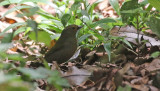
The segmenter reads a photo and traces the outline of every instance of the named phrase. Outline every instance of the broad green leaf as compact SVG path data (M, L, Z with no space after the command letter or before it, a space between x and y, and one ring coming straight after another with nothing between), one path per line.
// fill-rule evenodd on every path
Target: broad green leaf
M80 43L84 40L90 36L92 35L90 34L86 34L82 36L78 39L78 43Z
M45 60L43 60L43 63L45 68L50 70L50 66L49 66L47 61Z
M138 4L142 5L147 5L148 4L148 0L144 0Z
M106 52L107 52L109 60L110 63L111 59L111 42L107 42L109 43L106 43L103 45Z
M156 57L160 56L160 52L158 51L155 52L151 54L151 57L156 58Z
M113 19L109 18L106 18L102 19L98 21L97 21L92 24L91 25L92 28L98 26L99 24L106 23L112 23L117 22Z
M84 16L83 17L83 22L85 22L87 24L92 24L92 20L90 19L88 18L90 17Z
M77 2L82 2L84 0L74 0Z
M26 59L22 58L23 55L21 54L9 54L8 53L7 58L10 60L23 61Z
M23 0L5 0L1 2L0 5L0 6L5 5L16 3L18 3Z
M52 19L60 21L60 19L56 17L54 17L54 16L50 14L45 12L46 11L40 10L42 11L38 11L37 13L42 16L48 19Z
M82 5L81 4L79 1L75 1L73 5L71 7L71 11L75 11L79 9L78 8Z
M96 33L93 35L98 38L99 41L103 41L104 40L104 36L101 35Z
M51 76L47 78L47 82L54 85L55 86L58 88L60 87L59 86L69 87L70 86L67 81L66 79L61 78L61 76L59 76L59 72L57 71L52 71ZM58 86L58 87L57 87L57 86Z
M66 80L62 78L61 77L58 72L59 71L51 71L51 70L40 67L40 68L35 69L29 68L19 68L18 70L24 74L30 77L30 79L34 80L39 79L47 79L47 82L52 85L57 86L69 86Z
M158 10L160 10L160 0L148 0L149 3Z
M10 43L12 41L13 37L13 33L5 33L3 39L2 38L1 43Z
M60 28L64 27L61 21L53 19L50 20L54 23L53 24Z
M29 17L35 15L33 14L37 14L36 13L39 9L39 7L33 7L29 8L27 12L23 12L22 14L18 14L17 17L22 17L26 16Z
M51 35L51 39L53 40L59 38L61 34L56 33L55 35Z
M18 3L32 2L40 2L44 3L49 4L49 1L47 0L20 0L22 1Z
M76 19L75 24L77 25L81 25L82 23L82 21L80 19Z
M130 21L133 21L129 19L131 18L132 20L132 17L135 17L135 14L131 13L122 13L122 11L124 11L136 9L139 7L138 0L130 0L132 1L128 1L124 2L124 3L121 8L120 11L122 17L122 21L125 23L126 23Z
M117 13L119 16L120 14L119 8L120 10L118 0L109 0L110 3L113 8Z
M135 9L129 10L124 10L120 12L123 14L128 14L126 13L130 14L133 14L138 13L140 10L143 11L139 8ZM143 13L142 11L141 13Z
M160 19L159 18L151 17L149 21L148 20L147 24L151 29L153 33L155 33L160 39L160 29L159 31L160 27L160 24L159 26L160 22Z
M39 25L39 28L45 31L50 34L54 35L55 33L52 32L46 28L41 27L43 26L40 27Z
M10 29L23 25L26 25L26 22L18 22L20 23L15 23L11 25L4 30L2 31L4 32L0 33L0 37L1 36L7 31Z
M18 80L16 81L21 80L19 79L21 78L16 75L5 75L3 72L3 70L0 74L0 84L11 81L15 80L14 81Z
M32 6L18 6L14 7L10 9L4 14L3 15L2 17L6 16L8 14L17 10L29 8L32 8Z
M38 25L35 21L31 20L28 19L27 21L27 25L33 29L35 31L37 31L37 25Z
M1 91L33 91L33 87L32 88L31 90L31 86L32 86L34 85L31 85L28 83L20 81L11 81L13 82L8 82L1 84L0 83L0 87ZM16 85L15 86L15 84L16 84Z
M89 19L89 15L87 11L86 10L82 10L81 13L83 15L88 17Z
M31 79L42 79L46 78L50 75L52 74L50 70L43 68L39 67L41 68L34 69L28 68L19 68L18 70L24 74L28 75L28 77L29 75Z
M57 5L52 3L51 1L47 0L21 0L21 2L18 2L22 4L28 2L39 3L37 2L43 3L49 5L54 8L57 9L58 9Z
M38 32L37 34L38 30L37 28L38 24L34 21L29 19L27 21L27 25L32 28L35 33L36 41L38 41L38 37L37 39L38 36Z
M48 46L50 46L50 43L51 39L50 34L44 31L38 31L38 38L37 36L38 42L42 42L46 44ZM36 41L36 39L35 32L31 32L29 35L29 38Z
M31 85L30 83L24 82L21 80L20 76L18 76L15 74L4 74L7 72L3 73L3 71L1 71L0 76L0 90L3 91L33 91L34 90L33 85L34 84Z
M119 86L117 90L118 91L132 91L132 88L129 86L127 85L124 87Z
M1 1L0 6L10 4L19 3L17 4L22 4L28 2L38 3L39 2L47 4L54 8L58 9L57 5L54 4L48 0L6 0L2 2Z
M46 12L41 10L41 11L36 12L40 15L41 15L42 19L42 22L40 22L44 25L46 24L52 27L53 25L53 28L57 28L52 30L55 30L56 32L60 30L56 30L59 28L63 28L63 24L61 23L61 19L58 18L53 16L54 15L52 15L48 13L46 13ZM46 27L44 27L44 28L45 28Z
M51 4L53 3L48 0L22 0L19 2L17 3L22 3L20 4L28 2L38 3L39 2L44 3L49 5L53 5Z
M26 29L26 27L21 27L19 28L14 32L13 37L14 37L20 33L24 32Z
M70 20L71 16L70 14L64 14L61 19L61 23L63 24L64 28L69 20Z
M12 43L1 43L0 46L0 52L3 52L7 50L12 47L13 47Z

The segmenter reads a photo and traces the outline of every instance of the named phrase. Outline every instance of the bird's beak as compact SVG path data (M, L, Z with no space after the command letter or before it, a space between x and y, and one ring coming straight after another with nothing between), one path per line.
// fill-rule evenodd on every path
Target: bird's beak
M78 26L78 30L82 28L84 26Z

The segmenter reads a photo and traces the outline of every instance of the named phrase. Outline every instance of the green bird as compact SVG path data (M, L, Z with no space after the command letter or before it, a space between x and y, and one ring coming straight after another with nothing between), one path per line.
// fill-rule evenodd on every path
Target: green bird
M54 61L55 61L59 64L60 64L69 60L74 54L77 49L77 41L76 34L79 29L81 29L81 27L77 25L70 25L66 27L62 32L60 37L56 43L45 55L45 57L44 57L47 62L52 63Z

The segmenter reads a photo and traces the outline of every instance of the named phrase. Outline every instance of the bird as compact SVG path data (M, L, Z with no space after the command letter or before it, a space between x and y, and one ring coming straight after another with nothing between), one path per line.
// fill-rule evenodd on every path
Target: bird
M59 64L60 64L69 60L74 54L77 49L78 43L77 45L77 40L76 35L77 31L81 29L82 27L83 26L79 26L74 24L72 25L70 25L63 29L63 30L60 37L59 38L54 46L46 53L44 59L45 57L45 60L49 63L53 63L51 62L55 61Z

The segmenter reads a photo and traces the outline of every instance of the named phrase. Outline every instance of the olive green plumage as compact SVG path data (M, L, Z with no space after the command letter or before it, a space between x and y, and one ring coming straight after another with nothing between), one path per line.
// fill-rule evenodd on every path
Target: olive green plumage
M57 61L58 64L59 62L59 64L67 61L73 56L77 48L77 42L76 35L77 31L82 27L80 27L76 25L70 25L66 27L62 32L60 37L56 43L45 55L45 60L50 63L52 63L52 61Z

